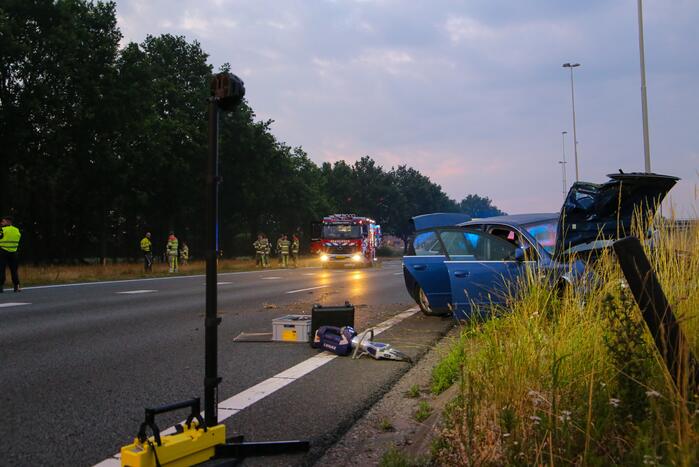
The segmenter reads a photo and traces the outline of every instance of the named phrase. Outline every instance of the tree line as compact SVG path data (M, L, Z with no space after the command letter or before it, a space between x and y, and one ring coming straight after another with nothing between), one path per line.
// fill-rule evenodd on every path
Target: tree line
M207 138L206 102L213 70L199 42L168 34L147 37L141 42L119 46L122 36L116 24L115 3L83 0L2 0L0 10L0 213L13 215L22 231L22 257L35 262L87 260L138 256L138 241L147 230L153 233L156 250L163 245L169 229L188 242L195 256L204 249L204 197ZM277 139L271 131L272 120L260 121L246 101L236 111L221 115L220 134L221 189L220 226L221 249L228 255L250 254L252 237L261 230L272 236L298 229L307 234L311 222L331 213L350 212L370 216L382 224L385 233L406 237L409 217L435 211L460 211L482 216L501 213L486 196L469 195L459 203L449 198L439 186L413 168L402 166L385 170L367 155L356 161L315 164L302 147L292 147ZM217 71L228 71L228 64Z

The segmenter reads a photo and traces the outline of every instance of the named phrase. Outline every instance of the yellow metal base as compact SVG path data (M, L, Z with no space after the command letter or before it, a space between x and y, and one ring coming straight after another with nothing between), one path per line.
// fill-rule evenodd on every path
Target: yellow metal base
M218 425L208 428L206 432L202 429L197 429L194 423L191 428L179 433L160 437L163 445L157 446L153 437L148 438L156 450L161 467L187 467L211 459L214 455L216 445L225 443L225 425ZM136 438L133 443L121 448L121 466L126 467L156 467L155 455L151 446L148 442L142 443Z

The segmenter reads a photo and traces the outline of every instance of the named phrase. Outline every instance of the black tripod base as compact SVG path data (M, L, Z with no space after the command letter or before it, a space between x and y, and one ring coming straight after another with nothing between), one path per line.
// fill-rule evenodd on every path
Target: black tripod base
M226 443L215 446L215 455L209 462L215 463L215 465L234 465L239 461L246 457L278 455L285 454L289 454L308 451L310 447L309 441L298 440L276 441L245 442L243 436L237 436L228 439ZM221 463L215 462L220 460Z

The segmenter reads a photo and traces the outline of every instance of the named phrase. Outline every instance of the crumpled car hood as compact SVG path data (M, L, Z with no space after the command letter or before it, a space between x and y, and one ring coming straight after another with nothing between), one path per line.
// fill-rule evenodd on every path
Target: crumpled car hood
M640 213L644 224L653 216L657 207L669 191L678 181L679 177L649 173L621 173L607 175L611 180L603 184L596 184L584 182L576 182L571 188L563 205L559 221L555 252L556 257L566 253L597 247L609 241L626 236L631 232L632 219L635 213Z

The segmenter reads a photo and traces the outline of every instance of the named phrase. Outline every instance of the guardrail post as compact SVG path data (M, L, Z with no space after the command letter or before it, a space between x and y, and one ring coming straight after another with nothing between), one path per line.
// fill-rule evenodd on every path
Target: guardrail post
M670 375L678 388L683 388L682 382L688 377L689 387L694 388L699 381L699 368L686 339L668 302L661 285L637 237L627 237L613 243L613 247L626 280L651 334L658 350L662 356Z

